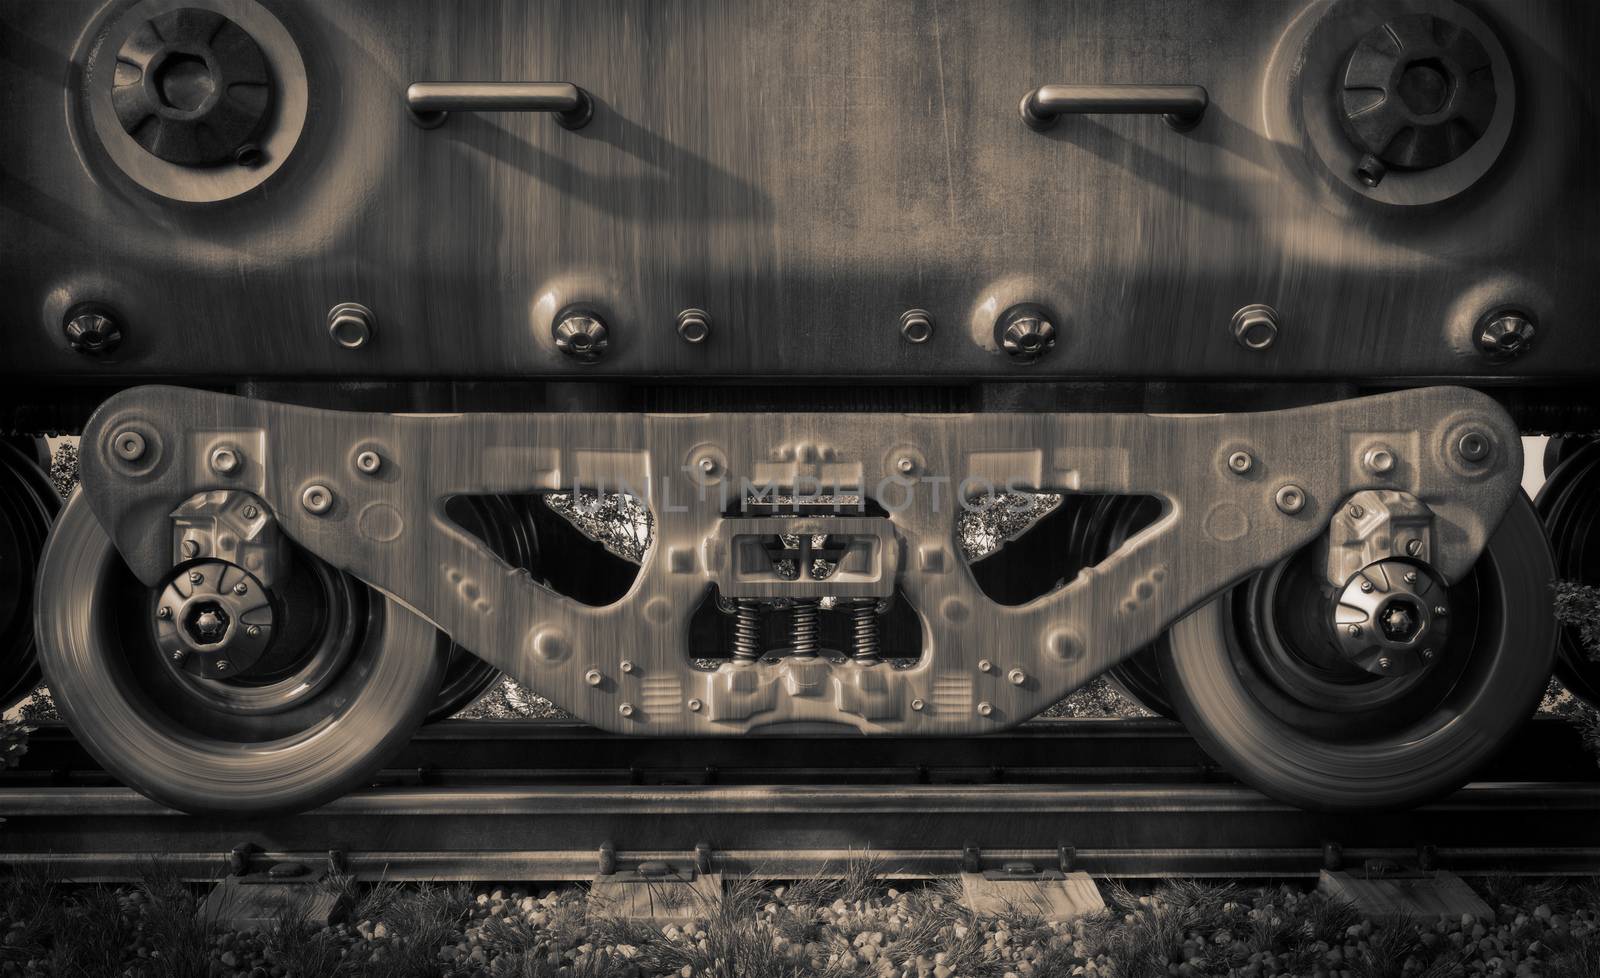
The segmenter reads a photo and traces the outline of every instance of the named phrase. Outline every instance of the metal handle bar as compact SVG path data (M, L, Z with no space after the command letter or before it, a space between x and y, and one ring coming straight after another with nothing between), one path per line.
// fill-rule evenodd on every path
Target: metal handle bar
M1169 126L1178 131L1188 131L1200 122L1209 103L1208 91L1200 85L1044 85L1029 92L1023 97L1020 108L1023 121L1031 128L1042 131L1051 128L1062 114L1161 114Z
M593 116L593 101L589 94L574 84L563 82L523 82L482 81L478 82L415 82L406 89L406 103L414 121L426 128L437 127L451 111L504 111L553 113L556 122L565 128L575 130L584 127Z

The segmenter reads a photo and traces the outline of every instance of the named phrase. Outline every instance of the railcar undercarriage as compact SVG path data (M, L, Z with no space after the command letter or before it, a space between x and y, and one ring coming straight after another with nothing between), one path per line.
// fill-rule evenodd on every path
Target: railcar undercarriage
M424 721L449 716L503 672L603 731L692 736L980 735L1018 725L1101 674L1185 725L1221 763L1268 794L1312 809L1410 806L1457 786L1524 721L1552 674L1593 700L1600 670L1552 618L1551 580L1594 581L1596 474L1600 297L1584 255L1600 231L1600 177L1591 165L1600 11L1587 5L1398 0L1190 5L1150 2L635 4L609 1L368 5L287 0L68 0L0 7L5 380L0 468L0 685L11 703L44 678L75 734L119 779L187 811L255 813L309 808L358 786ZM649 528L626 553L606 553L552 506L620 498ZM37 437L80 431L81 489L60 506L38 468ZM1053 501L999 521L1003 560L962 551L963 514L1042 494ZM1521 494L1523 435L1556 434L1537 508Z

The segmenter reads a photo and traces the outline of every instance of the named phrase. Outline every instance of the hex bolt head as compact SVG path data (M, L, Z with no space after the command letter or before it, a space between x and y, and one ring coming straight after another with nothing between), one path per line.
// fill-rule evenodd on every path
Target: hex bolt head
M1012 668L1007 675L1008 680L1011 684L1019 686L1024 685L1027 679L1026 673L1021 668Z
M979 670L986 673L993 671L993 665L990 659L985 658L979 660L978 665Z
M142 434L136 430L130 428L122 430L113 436L112 443L113 451L118 457L127 462L136 462L145 455L147 448L146 440Z
M1356 624L1352 624L1347 627L1347 633L1352 637L1359 637L1362 632L1360 625Z
M1460 436L1456 446L1457 453L1462 460L1469 462L1480 462L1487 458L1490 452L1490 440L1482 433L1475 430L1469 430Z
M327 327L330 337L341 346L352 350L362 348L372 339L376 325L375 316L370 309L359 303L345 302L331 308L327 317Z
M214 664L214 668L218 671L226 671L231 667L229 661L225 659L218 659Z
M1435 651L1431 648L1424 648L1421 653L1424 660L1432 660L1435 655Z
M1248 451L1239 450L1230 454L1227 461L1229 469L1235 473L1241 475L1248 473L1254 467L1254 458Z
M361 472L368 475L376 474L382 468L382 458L376 451L368 449L357 453L355 460L355 466Z
M1298 486L1293 484L1285 484L1277 489L1274 496L1274 500L1278 509L1285 514L1292 515L1299 513L1304 509L1306 502L1305 492Z
M980 715L986 717L991 715L993 711L993 707L991 703L987 701L983 701L978 704L977 711Z
M1039 359L1052 349L1057 339L1057 329L1043 308L1032 304L1024 304L1010 307L998 318L996 325L996 338L999 346L1014 360L1020 363L1030 363Z
M699 712L703 708L703 704L701 700L697 698L692 698L687 701L687 708L692 712Z
M1474 339L1478 351L1492 362L1504 362L1526 353L1532 346L1536 331L1531 318L1528 314L1517 311L1505 311L1491 315L1479 324Z
M70 347L80 354L97 357L111 353L120 345L123 336L121 327L113 313L106 307L91 303L77 305L68 310L64 317L62 327L64 335Z
M913 711L921 711L925 708L925 704L923 700L919 698L914 698L911 702L910 706Z
M192 584L201 584L204 580L204 576L199 570L189 572L188 579Z
M1267 350L1276 342L1280 326L1278 313L1270 306L1263 304L1253 304L1240 308L1232 317L1231 330L1237 343L1244 348L1258 352Z
M921 309L910 309L903 313L900 319L900 333L903 340L908 343L918 345L928 342L933 334L934 326L931 314Z
M1414 572L1407 572L1403 577L1404 581L1409 584L1416 584L1419 579L1418 573Z
M324 515L332 509L334 498L332 490L328 486L313 483L304 489L301 496L302 505L306 511L314 515Z
M1360 590L1365 593L1370 593L1374 590L1375 586L1371 580L1363 580L1360 585Z
M594 313L577 310L571 310L560 315L551 330L557 348L563 353L583 363L597 362L604 356L609 345L609 330L605 323Z
M235 595L243 596L248 593L248 585L245 581L240 581L233 586L232 590Z
M239 452L231 446L218 446L212 452L209 459L210 468L218 475L229 476L236 474L242 469L243 460Z
M681 340L691 344L700 344L706 342L711 330L709 314L699 308L688 308L678 314L676 328Z
M1448 613L1448 608L1443 605L1433 607L1433 613L1438 617L1446 617Z
M585 682L592 687L598 687L603 680L602 674L596 669L589 669L585 674Z
M248 636L253 637L258 637L261 633L261 628L257 625L251 624L246 627L245 631Z
M171 620L173 612L171 608L167 606L159 606L156 612L157 618L161 620Z
M628 718L633 716L636 711L632 703L624 702L619 706L618 711L623 717Z
M1372 474L1383 475L1392 471L1395 466L1395 457L1389 449L1382 447L1375 447L1368 450L1363 457L1363 464Z

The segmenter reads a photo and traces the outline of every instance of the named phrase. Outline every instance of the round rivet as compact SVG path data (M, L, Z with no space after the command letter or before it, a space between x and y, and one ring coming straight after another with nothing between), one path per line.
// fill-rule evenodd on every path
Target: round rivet
M910 474L914 472L916 468L916 463L915 459L908 455L902 455L895 461L895 466L898 471L903 474Z
M619 706L619 713L624 717L631 717L634 715L635 709L631 703L625 702Z
M242 459L238 451L229 446L219 446L212 451L209 461L211 469L219 475L229 476L237 473L242 468Z
M331 337L341 346L348 349L359 349L369 342L375 330L375 317L371 310L359 303L347 302L335 305L329 312L327 318L327 328Z
M377 473L381 469L382 463L381 456L375 451L368 449L358 453L355 459L356 468L363 473L370 475Z
M692 698L687 701L687 708L692 712L698 712L702 709L703 705L702 701L697 698Z
M691 344L699 344L704 342L708 339L710 331L709 315L704 311L695 307L681 311L677 318L677 331L681 339Z
M1473 430L1462 434L1457 443L1457 452L1462 459L1469 462L1480 462L1488 456L1490 449L1490 443L1488 438L1480 432Z
M589 311L577 309L568 309L558 316L552 328L552 335L557 348L563 353L582 363L597 363L605 354L610 344L608 326L598 315Z
M310 513L314 515L323 515L331 510L333 503L333 493L328 487L320 484L312 484L305 488L301 497L303 507Z
M715 457L709 455L705 455L700 458L697 463L700 470L707 475L715 474L718 469L718 463Z
M925 704L923 700L919 698L915 698L911 702L910 706L913 711L921 711L925 708Z
M1291 515L1298 513L1303 510L1306 502L1304 491L1295 484L1285 484L1276 491L1274 499L1277 507L1281 512Z
M1374 447L1366 452L1363 457L1363 463L1370 472L1381 475L1391 472L1395 466L1395 458L1392 452L1386 448L1380 447Z
M902 314L900 322L900 330L903 340L912 344L922 344L928 341L933 333L933 322L931 314L921 309L911 309Z
M1249 472L1254 464L1254 459L1249 452L1240 450L1232 453L1228 458L1228 466L1234 472L1241 475Z
M993 665L991 660L985 659L979 659L978 666L979 670L986 673L993 671Z
M602 675L597 669L590 669L585 674L585 680L587 684L593 687L598 687L601 683L603 679Z
M634 663L630 660L622 660L620 664L620 670L626 674L630 674L634 672L635 668Z
M146 440L140 432L132 429L126 429L113 436L113 448L116 454L125 461L132 462L142 458L147 449Z
M1375 586L1371 580L1363 580L1360 585L1360 589L1362 592L1369 593L1373 591Z
M1027 678L1025 672L1019 668L1014 668L1007 673L1008 681L1015 685L1020 686L1024 684Z
M993 711L993 707L991 703L987 701L983 701L978 704L977 711L980 715L986 717L991 715Z

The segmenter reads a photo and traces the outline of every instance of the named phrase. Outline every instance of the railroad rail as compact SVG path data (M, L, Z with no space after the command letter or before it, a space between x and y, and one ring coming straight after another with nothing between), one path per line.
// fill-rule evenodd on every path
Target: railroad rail
M575 723L458 722L427 727L373 786L303 815L214 820L181 814L110 782L62 729L41 729L23 767L0 777L0 861L52 864L64 876L85 880L135 877L156 858L193 879L213 879L230 870L287 860L336 865L361 877L394 879L569 880L595 877L609 849L623 869L646 860L778 879L831 871L868 851L888 876L921 877L1021 861L1114 876L1288 877L1374 860L1405 866L1436 865L1461 873L1600 874L1600 779L1572 729L1557 721L1533 721L1480 781L1435 804L1404 812L1332 815L1299 811L1228 780L1175 724L1153 721L1045 721L987 738L738 740L642 739L600 735Z

